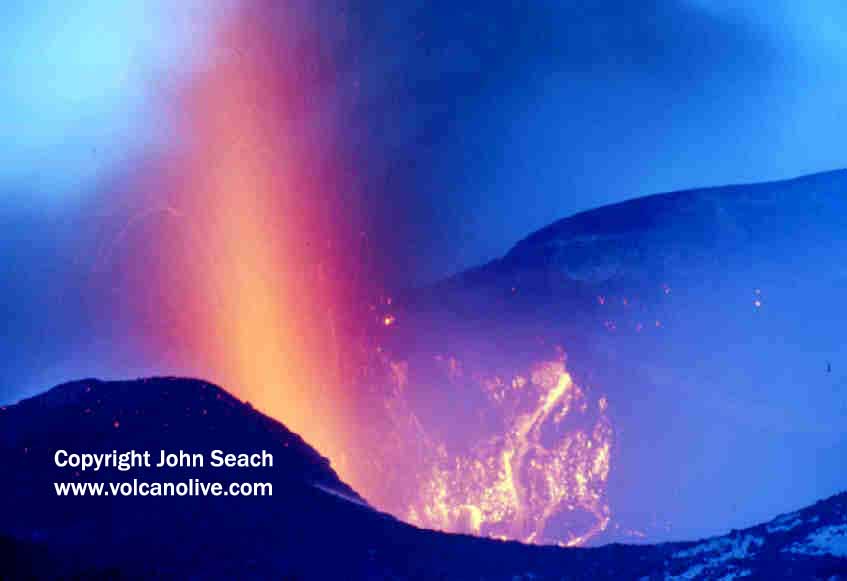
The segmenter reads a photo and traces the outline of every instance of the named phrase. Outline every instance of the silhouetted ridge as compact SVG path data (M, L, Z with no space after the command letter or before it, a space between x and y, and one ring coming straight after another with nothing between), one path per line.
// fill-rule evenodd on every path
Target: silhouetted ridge
M289 471L288 477L296 477L334 489L344 494L359 498L351 488L340 481L327 460L282 424L255 410L216 385L200 380L169 377L158 377L131 381L104 381L88 379L62 384L5 410L0 423L0 438L34 449L51 446L51 442L80 440L77 450L88 451L130 449L134 446L147 446L141 449L170 449L177 445L187 451L208 452L216 448L236 452L269 447L280 462L297 467L297 471ZM29 414L39 415L41 424L27 420ZM43 423L52 426L48 433L44 434ZM79 438L87 432L90 438Z
M211 384L196 380L158 378L125 382L75 381L0 410L0 463L5 469L0 485L0 578L27 576L38 578L83 577L234 579L239 578L348 579L584 579L657 578L701 572L711 577L747 573L753 578L812 578L820 573L829 577L845 574L838 534L847 526L847 495L839 495L764 525L695 543L636 546L611 545L594 549L565 549L533 546L419 530L346 498L359 498L331 471L327 461L289 430ZM178 480L199 475L186 470L79 473L53 467L52 453L56 448L86 452L160 448L198 451L217 447L231 451L270 450L274 455L274 468L245 469L213 475L204 472L202 479L236 480L273 482L273 496L261 498L220 498L56 497L52 482L74 479L87 482L138 479Z
M826 193L834 196L842 193L847 181L847 168L784 180L751 184L742 184L683 190L649 195L587 210L559 220L529 235L517 243L509 254L520 252L526 248L547 243L555 239L564 240L580 237L632 234L676 223L679 227L679 219L696 214L705 207L715 208L722 203L769 203L785 202L787 197L793 196L796 189L822 188L833 187L838 189ZM799 199L794 202L804 205L813 201Z

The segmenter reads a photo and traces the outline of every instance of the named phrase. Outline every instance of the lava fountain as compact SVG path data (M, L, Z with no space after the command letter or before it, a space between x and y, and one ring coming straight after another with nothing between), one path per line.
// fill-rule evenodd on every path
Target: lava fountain
M222 385L291 428L330 459L338 474L375 506L421 526L538 543L581 544L607 526L610 517L605 497L612 443L612 427L606 415L606 399L588 394L568 373L563 352L506 377L480 370L464 374L455 358L436 356L433 360L444 372L425 377L406 361L391 358L363 328L362 287L348 266L357 261L348 242L359 234L348 202L342 203L339 193L349 186L334 176L327 118L311 104L318 86L325 85L326 65L310 42L309 27L292 12L291 18L264 20L260 11L247 8L234 12L216 35L214 65L196 75L179 101L181 146L169 159L162 195L177 226L157 241L157 282L173 314L155 347L167 350L182 369L190 369ZM437 417L424 419L419 409L422 387L431 388L438 381L440 392L477 401L483 421L461 434L462 446L449 442ZM398 322L393 314L382 314L374 325L392 330Z
M169 162L167 186L170 205L183 220L175 240L167 245L159 280L177 280L188 290L178 307L177 330L169 335L180 360L192 362L192 366L290 427L331 458L344 477L355 483L355 475L345 470L344 455L350 448L350 421L344 417L347 398L339 372L338 307L347 293L336 270L334 225L323 210L337 186L319 160L312 137L296 121L307 112L306 94L298 89L309 82L308 62L283 64L279 57L287 48L283 39L302 37L296 12L291 14L285 30L273 30L246 6L230 15L215 37L213 65L196 75L179 101L180 134L185 141Z

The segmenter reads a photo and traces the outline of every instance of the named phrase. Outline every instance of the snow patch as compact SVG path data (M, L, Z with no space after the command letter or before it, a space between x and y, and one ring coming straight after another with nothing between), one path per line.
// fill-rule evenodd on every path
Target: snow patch
M812 555L822 555L827 554L839 557L847 557L847 524L841 524L820 528L809 535L801 542L795 543L785 550L792 553Z
M672 559L688 559L700 556L704 558L704 562L694 565L678 576L668 576L667 579L680 580L695 579L711 571L711 577L716 577L717 571L712 571L732 561L752 557L754 552L764 544L764 539L749 534L737 537L722 537L701 543L685 550L676 552L672 555ZM750 575L750 571L731 568L721 579L730 580Z
M313 487L321 491L349 502L369 509L373 509L367 503L335 489L318 483L313 483Z
M791 530L802 524L802 520L797 512L786 514L777 518L768 525L766 529L768 533L782 532Z
M751 556L753 550L762 546L765 541L761 538L751 535L745 535L742 537L735 538L727 537L721 537L694 546L694 547L675 553L671 558L678 559L687 559L701 554L716 553L722 553L711 560L719 563L734 559L743 559Z

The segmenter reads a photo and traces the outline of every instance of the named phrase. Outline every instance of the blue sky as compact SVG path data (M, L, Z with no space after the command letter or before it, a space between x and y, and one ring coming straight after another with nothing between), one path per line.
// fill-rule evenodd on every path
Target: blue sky
M2 28L0 78L4 90L0 93L0 134L4 144L0 151L0 184L5 190L53 201L77 195L130 160L169 139L161 114L169 92L177 86L177 79L198 64L214 12L196 1L172 2L161 0L90 0L82 1L36 0L27 2L5 2L0 7L0 20Z

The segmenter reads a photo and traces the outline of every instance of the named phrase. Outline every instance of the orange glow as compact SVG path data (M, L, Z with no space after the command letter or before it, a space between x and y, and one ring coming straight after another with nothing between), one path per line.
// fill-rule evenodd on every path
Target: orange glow
M419 476L410 486L411 491L400 500L385 499L393 512L420 526L447 531L521 540L525 542L570 545L583 544L607 528L611 513L604 496L611 462L612 428L607 416L608 401L601 396L592 406L587 393L574 382L561 359L538 363L527 376L519 375L512 378L480 378L478 388L486 397L488 406L503 421L500 431L472 441L467 449L460 452L433 435L416 415L409 402L410 373L408 363L388 361L393 389L385 404L394 421L395 434L392 440L415 444L394 451L408 456L414 448L419 454L413 461ZM568 528L564 539L559 531L547 531L551 518L568 519L570 514L579 520ZM457 366L453 358L439 358L449 382L462 379L454 373Z
M333 273L328 220L318 213L316 201L333 190L331 178L316 171L308 148L300 146L293 120L302 102L295 79L302 71L285 69L271 57L281 29L271 32L257 16L245 11L231 15L214 40L219 57L207 71L197 75L183 97L179 117L183 122L184 150L173 156L170 171L172 204L183 218L184 237L168 248L167 268L178 271L163 273L164 280L178 279L189 288L190 297L179 308L181 360L190 361L206 377L226 387L261 410L277 418L334 461L334 467L355 484L354 476L343 472L347 437L346 400L338 374L337 296L344 292Z
M389 348L352 340L343 330L352 293L341 272L337 233L339 220L328 212L342 188L301 133L307 99L300 92L304 72L278 62L275 51L286 36L247 11L231 17L215 39L223 58L194 81L181 102L185 148L173 157L169 170L167 215L178 217L180 233L156 247L167 250L160 259L159 286L175 300L177 313L167 343L175 358L280 421L328 458L341 477L378 508L422 526L539 543L582 544L606 528L610 514L605 495L612 454L612 431L605 398L595 399L572 379L562 356L501 376L475 370L452 355L435 358L444 383L431 390L405 360L392 360ZM420 406L433 392L460 393L465 388L487 416L486 434L475 434L461 450L421 420ZM398 327L402 312L389 296L367 313L371 325ZM571 524L557 528L567 533L550 533L550 522L563 519ZM475 416L460 428L483 430ZM182 285L183 294L172 291L172 285Z

